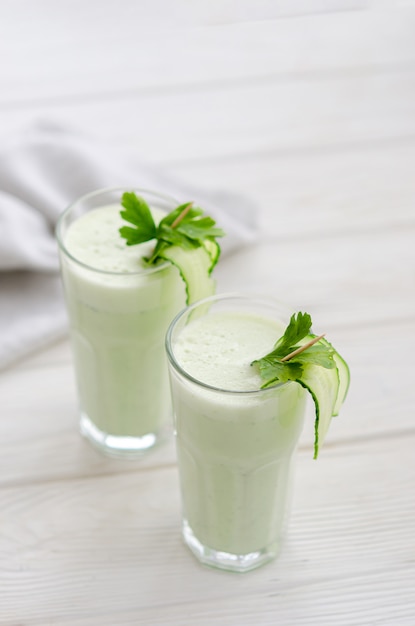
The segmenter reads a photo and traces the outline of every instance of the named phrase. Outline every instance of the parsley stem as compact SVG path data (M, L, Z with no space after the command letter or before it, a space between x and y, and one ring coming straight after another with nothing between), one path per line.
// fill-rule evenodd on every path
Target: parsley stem
M189 202L182 211L176 218L171 225L172 230L173 229L177 227L177 226L184 218L188 213L192 207L193 206L193 202Z
M193 202L189 202L175 219L170 226L173 230L184 218L189 212L193 205ZM149 265L154 263L159 255L160 249L163 247L167 247L165 243L160 246L160 242L158 242L154 250L152 255L148 261Z
M280 361L283 362L287 361L301 353L316 343L320 340L326 335L324 334L314 338L307 343L301 346L292 352L281 359Z

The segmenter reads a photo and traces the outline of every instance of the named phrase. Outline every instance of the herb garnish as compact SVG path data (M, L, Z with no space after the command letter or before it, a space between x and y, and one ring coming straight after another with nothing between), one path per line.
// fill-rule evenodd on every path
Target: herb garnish
M172 246L177 246L188 250L201 247L207 242L214 242L216 237L221 237L225 234L223 230L215 226L215 222L210 216L203 216L203 210L198 207L194 207L192 201L179 206L163 218L157 226L154 221L149 206L143 198L139 197L133 192L125 192L122 197L121 204L124 208L120 213L122 218L134 226L123 226L119 231L121 236L126 239L126 245L134 245L155 239L156 244L151 256L144 259L148 264L155 264L162 256L163 251Z
M308 390L312 397L315 407L315 424L314 459L318 456L319 443L323 441L328 429L332 416L337 414L340 406L344 400L347 393L350 377L347 365L342 358L324 337L324 335L316 336L311 333L311 318L309 314L300 312L292 315L289 323L283 335L279 338L271 352L265 356L252 362L251 365L256 365L263 381L261 388L265 389L271 386L290 381L295 381Z
M301 377L305 365L311 363L330 369L336 367L333 356L335 351L329 344L318 343L324 335L318 337L310 334L312 321L309 314L300 312L292 315L289 323L283 335L276 343L273 350L263 358L253 361L251 365L258 364L261 378L265 381L260 388L264 388L291 380L296 381ZM297 344L306 337L310 337L310 341L303 345Z

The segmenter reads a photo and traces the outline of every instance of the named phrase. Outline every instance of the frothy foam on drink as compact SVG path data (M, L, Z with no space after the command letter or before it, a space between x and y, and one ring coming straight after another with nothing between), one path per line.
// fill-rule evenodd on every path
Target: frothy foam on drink
M194 378L201 382L211 386L232 391L244 391L257 390L261 387L262 381L259 374L255 368L250 363L272 348L277 338L283 331L283 326L275 321L250 314L227 311L213 313L189 323L180 334L174 347L174 354L181 367Z

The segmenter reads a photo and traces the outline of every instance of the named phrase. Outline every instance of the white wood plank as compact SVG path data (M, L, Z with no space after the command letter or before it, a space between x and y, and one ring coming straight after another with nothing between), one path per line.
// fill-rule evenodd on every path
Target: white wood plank
M415 44L412 36L415 23L415 11L379 12L357 12L303 17L294 20L260 21L228 25L221 20L211 22L219 25L196 29L172 28L145 28L145 19L153 13L159 22L161 16L155 4L125 2L109 3L59 2L59 12L54 2L43 2L43 11L26 0L22 3L13 2L0 18L0 49L4 58L11 61L0 64L0 104L14 106L50 99L52 103L65 97L95 96L97 100L120 93L151 90L181 90L197 85L273 79L292 80L311 73L352 72L388 71L397 67L413 67L415 60ZM213 3L186 3L186 14L190 15L194 6L211 11ZM242 7L231 2L233 17L249 6ZM170 5L166 5L161 15L168 17ZM258 3L250 3L250 8L256 12ZM93 15L99 11L100 19L96 20ZM173 11L177 12L179 6L175 2Z
M0 580L2 592L0 618L3 624L129 624L134 615L139 624L211 624L215 621L225 624L289 623L355 626L370 623L389 624L393 615L408 620L414 609L413 585L415 581L413 520L415 501L407 496L415 478L412 437L337 448L316 463L302 453L299 459L293 514L286 547L278 561L250 574L239 576L201 568L181 544L178 531L180 511L176 470L170 469L78 481L0 490L2 521ZM400 463L391 463L391 446L399 446Z
M408 225L413 224L415 219L414 201L415 185L413 166L415 159L415 142L403 142L395 144L391 142L383 145L364 146L340 150L311 150L303 153L259 154L243 157L208 159L171 165L168 170L172 177L200 188L219 188L236 190L256 203L260 236L274 237L279 241L292 236L320 237L339 232L351 234Z
M79 434L77 402L72 365L72 360L66 364L52 362L47 366L30 368L20 367L12 368L3 373L0 378L0 395L3 405L3 418L0 422L0 436L4 444L4 456L0 454L0 484L30 483L34 481L50 481L65 480L74 473L77 477L127 472L127 473L148 467L168 466L175 462L173 440L138 461L122 461L105 457L90 446Z
M67 364L71 363L72 359L69 341L67 335L65 337L57 341L47 345L15 363L10 367L13 371L17 366L21 371L49 367L54 367L58 365Z
M352 326L391 323L415 319L415 266L414 227L402 228L389 231L357 232L352 236L346 234L320 238L303 236L287 241L266 240L234 254L221 265L218 285L221 291L248 291L272 294L295 307L307 308L322 327L329 329L340 324Z
M173 162L179 160L267 152L299 151L304 149L350 147L364 143L415 136L415 72L397 72L391 75L357 76L327 80L301 81L286 84L268 83L254 87L232 86L215 91L211 89L170 94L128 97L54 106L33 106L30 111L12 110L3 113L0 122L0 133L16 128L38 116L60 120L65 124L74 125L101 138L136 150L141 157L154 162Z
M415 4L414 0L370 0L367 4L367 8L373 10L371 9L378 10L398 10L404 8L414 8Z
M22 42L33 37L33 27L42 28L51 42L72 41L72 33L81 33L84 39L91 38L91 31L96 32L106 39L118 37L122 40L123 28L125 38L133 37L138 39L146 36L148 31L160 31L164 32L168 29L182 30L194 26L209 26L271 20L287 17L317 14L324 15L341 11L343 16L348 11L354 11L367 8L367 0L332 0L328 3L321 0L263 0L253 3L248 0L242 0L236 5L230 0L216 0L206 3L201 0L194 0L190 4L184 0L178 0L172 5L164 0L154 0L150 3L137 3L130 0L108 0L104 3L91 0L86 4L79 0L62 0L59 4L59 10L53 0L38 0L36 7L28 0L3 0L1 7L1 36L11 40L15 34L19 34Z
M397 572L377 572L372 575L357 574L348 580L342 580L339 588L339 580L323 581L308 588L304 584L291 591L280 590L279 581L275 581L274 590L267 593L259 588L255 601L243 594L237 598L207 600L183 607L182 604L152 608L138 606L132 611L118 613L116 617L112 615L99 615L99 624L103 626L112 626L113 620L117 619L117 625L122 626L178 624L185 626L196 624L210 625L216 622L224 626L275 626L276 618L280 626L290 626L294 623L300 626L348 626L366 626L374 624L378 626L413 626L415 609L411 587L414 581L414 574L409 566ZM91 626L98 623L96 618L76 618L57 623L61 626Z

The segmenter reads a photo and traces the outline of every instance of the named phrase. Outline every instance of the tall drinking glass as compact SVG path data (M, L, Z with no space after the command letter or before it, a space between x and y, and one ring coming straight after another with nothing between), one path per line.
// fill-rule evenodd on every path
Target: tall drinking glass
M171 417L171 407L164 344L165 333L172 318L185 304L185 292L183 283L176 269L166 262L148 269L142 261L143 254L150 252L149 243L127 247L117 230L124 224L119 214L123 189L104 189L85 195L72 204L61 216L57 228L62 276L69 319L80 410L80 428L84 436L103 452L113 456L134 457L150 449L168 434ZM156 221L178 205L173 199L151 191L135 189L135 193L147 200Z
M303 424L306 391L296 383L290 382L261 391L259 375L249 363L269 352L289 321L290 312L274 300L225 294L212 297L188 307L178 315L169 327L166 340L172 394L183 511L183 534L186 544L201 562L216 567L237 571L250 570L274 558L280 550L288 513L295 452Z

